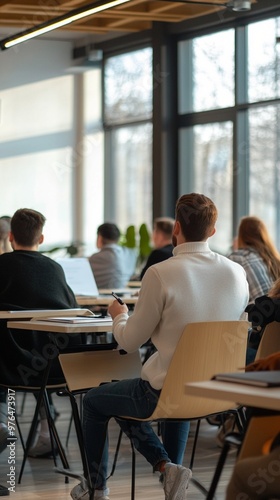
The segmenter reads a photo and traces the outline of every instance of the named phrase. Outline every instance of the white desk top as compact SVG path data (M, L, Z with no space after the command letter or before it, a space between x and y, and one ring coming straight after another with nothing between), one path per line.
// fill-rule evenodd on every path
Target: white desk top
M16 329L31 330L52 332L57 333L89 333L108 332L112 332L112 320L87 322L88 323L66 323L50 321L42 321L38 320L21 321L8 321L7 326L12 329L14 328Z
M78 308L73 309L55 309L57 310L52 309L32 310L10 311L0 311L0 319L7 319L11 320L18 319L22 319L26 318L29 319L37 317L58 316L69 316L82 315L86 315L86 309Z
M100 295L106 295L110 296L113 301L114 297L110 294L113 292L114 292L119 295L121 295L126 294L130 296L134 294L140 290L141 285L133 288L129 287L116 289L100 289L98 290Z
M268 409L273 410L280 410L280 387L275 388L265 388L255 387L243 384L224 382L213 380L208 381L194 382L185 385L185 392L190 395L230 401L242 405Z
M76 295L76 300L79 305L86 305L107 306L113 302L114 298L110 295L105 295L103 296L101 295L97 297L77 296ZM130 305L135 305L139 297L135 296L123 294L121 297L125 304Z

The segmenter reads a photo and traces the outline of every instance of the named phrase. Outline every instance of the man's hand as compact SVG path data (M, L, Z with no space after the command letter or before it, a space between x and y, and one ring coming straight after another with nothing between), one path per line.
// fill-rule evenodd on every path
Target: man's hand
M122 305L116 300L114 300L108 307L108 312L111 316L113 320L117 315L118 315L122 313L128 313L128 308L126 304Z

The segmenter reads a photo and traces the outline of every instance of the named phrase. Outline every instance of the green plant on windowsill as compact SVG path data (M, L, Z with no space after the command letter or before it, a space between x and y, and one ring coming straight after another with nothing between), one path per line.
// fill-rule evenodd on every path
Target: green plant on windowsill
M138 255L136 267L138 268L141 267L146 260L152 249L150 243L151 237L146 224L144 223L139 227L138 234L136 234L136 230L134 225L129 226L126 230L125 234L122 235L120 242L121 245L134 249L134 248L138 249Z

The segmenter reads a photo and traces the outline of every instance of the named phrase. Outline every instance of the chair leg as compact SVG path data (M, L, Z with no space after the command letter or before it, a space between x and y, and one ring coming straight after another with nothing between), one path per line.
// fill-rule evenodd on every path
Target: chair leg
M39 408L42 401L42 394L38 397L33 418L29 432L26 443L24 451L24 454L20 471L18 481L19 485L20 484L26 461L31 444L36 430L38 418L39 418Z
M20 439L22 446L24 452L25 450L25 445L21 430L19 422L17 416L16 412L15 414L15 418L16 424L18 431Z
M113 463L111 471L108 477L107 476L107 480L111 477L112 477L116 468L117 460L119 452L121 441L123 433L123 432L120 428L120 430L116 447Z
M69 469L69 464L67 459L63 448L53 419L51 415L50 407L49 402L47 390L45 390L43 396L43 400L45 405L47 416L50 433L51 440L53 452L54 462L55 466L57 465L56 462L54 443L56 444L60 458L65 469ZM68 482L68 478L66 477L65 476L65 480L66 484Z
M25 404L27 393L25 392L24 391L21 405L21 407L20 411L19 416L22 416L23 414Z
M134 446L132 441L130 441L131 444L132 454L131 479L131 500L135 500L135 483L136 459L136 455Z
M197 443L200 426L201 421L200 418L197 422L195 434L191 457L189 467L192 471L193 467L195 454Z
M230 444L227 442L224 443L223 449L219 458L215 472L207 495L206 500L212 500L214 497L215 492L221 475L222 471L224 465L230 448Z
M197 444L198 437L200 428L201 420L199 419L198 418L197 422L194 440L190 462L189 467L192 471L193 468L194 460ZM192 476L191 481L203 494L205 496L207 496L208 491L207 490L197 479Z
M69 440L71 431L71 430L73 419L73 413L72 413L70 418L67 434L66 440L66 444L65 444L68 449Z
M78 443L82 462L83 470L83 476L77 473L69 472L69 476L78 479L83 483L87 483L89 491L89 500L93 500L94 496L94 486L91 479L87 458L84 447L83 433L77 401L75 395L66 390L58 394L60 395L66 395L70 398L70 402L72 410L72 414ZM68 470L56 468L56 472L61 474L68 475Z
M242 441L242 437L236 433L231 433L233 434L228 435L225 439L224 445L217 464L215 472L207 495L206 500L213 500L216 489L227 457L229 451L232 445L236 446L239 451L239 449Z

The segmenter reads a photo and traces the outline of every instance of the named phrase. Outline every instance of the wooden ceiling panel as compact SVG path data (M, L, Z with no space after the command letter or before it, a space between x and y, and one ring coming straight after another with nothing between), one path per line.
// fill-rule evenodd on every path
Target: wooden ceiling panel
M185 2L162 0L130 0L126 4L113 8L107 10L66 26L62 30L92 34L99 33L102 28L102 33L114 31L132 32L145 30L151 28L153 21L157 21L174 23L219 11L224 8L226 0L194 0L189 3L185 0ZM46 2L35 0L14 0L8 1L0 0L0 38L1 36L1 27L10 28L11 32L16 32L24 30L65 14L73 10L87 5L92 2L81 0L51 0ZM211 1L216 5L211 5Z

